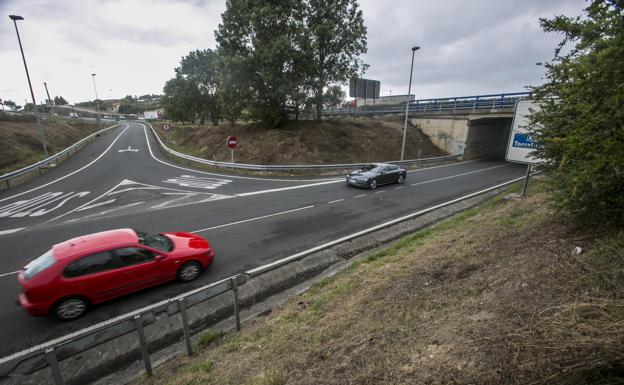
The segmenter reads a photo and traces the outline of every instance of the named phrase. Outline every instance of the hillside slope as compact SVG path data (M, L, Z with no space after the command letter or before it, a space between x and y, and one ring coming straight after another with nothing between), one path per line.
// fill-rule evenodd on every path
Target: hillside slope
M358 119L346 118L319 122L309 121L292 122L281 128L270 128L259 123L239 124L232 126L226 122L217 126L207 124L203 126L168 122L154 122L153 125L167 145L177 150L200 157L222 161L230 161L230 151L226 146L226 138L230 135L237 135L238 145L235 151L235 161L239 163L266 164L306 164L357 163L379 161L399 160L403 133L403 123L400 117L386 117L382 119ZM416 159L421 145L421 157L430 157L447 155L431 143L418 129L408 126L405 159ZM161 129L164 123L170 124L171 129L168 133Z
M324 278L306 292L293 298L266 316L243 325L242 332L223 335L207 332L199 339L199 355L192 358L180 356L156 370L153 377L137 379L134 384L246 384L250 385L385 384L620 384L624 382L624 340L621 335L624 322L624 234L621 229L599 234L579 229L547 207L546 194L532 185L530 198L523 200L497 199L401 240L390 248L371 254L332 278ZM571 253L578 246L582 253Z
M0 158L0 175L20 168L36 162L44 158L42 147L37 131L36 121L30 117L4 117L0 114ZM51 155L75 143L98 129L97 124L78 122L67 122L59 120L45 120L43 124L49 154Z

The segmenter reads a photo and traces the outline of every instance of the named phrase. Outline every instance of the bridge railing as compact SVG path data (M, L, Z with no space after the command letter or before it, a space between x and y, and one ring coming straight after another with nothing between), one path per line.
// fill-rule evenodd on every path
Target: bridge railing
M421 99L410 101L409 108L409 113L463 113L471 111L480 112L485 112L506 109L513 109L517 100L532 97L532 92L519 92L515 93L507 93L437 98ZM365 115L389 113L403 113L405 110L405 103L394 105L359 106L356 108L343 108L325 111L324 115L346 115L350 114L361 115Z

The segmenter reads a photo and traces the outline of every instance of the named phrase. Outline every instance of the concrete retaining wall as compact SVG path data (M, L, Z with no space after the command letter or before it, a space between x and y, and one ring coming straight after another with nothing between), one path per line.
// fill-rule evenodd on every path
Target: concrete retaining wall
M431 139L432 143L444 151L454 154L463 154L462 161L482 157L504 157L512 120L512 116L503 116L463 115L461 116L440 116L420 117L411 119L411 124L417 127Z

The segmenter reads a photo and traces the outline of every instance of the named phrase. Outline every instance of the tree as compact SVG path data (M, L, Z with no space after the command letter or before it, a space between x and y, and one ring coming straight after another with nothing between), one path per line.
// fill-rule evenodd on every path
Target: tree
M545 64L547 83L534 88L535 96L542 110L533 114L533 122L542 128L533 132L538 145L535 155L548 160L548 166L552 171L551 186L557 207L570 211L585 223L624 225L624 112L624 5L621 0L594 0L585 10L585 18L558 16L551 19L541 19L542 28L547 32L557 32L563 34L563 39L556 50L553 62Z
M195 122L195 113L197 109L196 105L200 96L197 89L190 81L180 76L176 76L165 84L164 93L161 99L161 103L170 119L190 122Z
M61 96L55 96L54 99L54 104L57 105L66 105L69 103Z
M196 87L199 98L194 104L197 107L195 112L199 115L202 125L206 117L210 116L213 122L218 121L221 114L219 99L217 95L218 81L219 61L217 52L210 49L198 50L190 52L187 56L183 57L178 68L175 69L176 75L185 79Z
M324 109L338 108L342 106L344 102L346 95L342 88L338 85L334 85L327 88L324 94Z
M11 100L4 100L3 103L3 105L7 106L9 108L13 111L16 111L18 107L15 102L14 102Z
M367 68L359 56L367 52L366 31L363 21L362 11L358 9L358 0L308 0L307 12L306 12L309 47L307 51L310 56L310 70L309 77L314 96L314 102L316 109L316 118L320 121L324 103L325 91L331 84L344 83Z
M250 76L237 77L226 74L229 88L249 92L248 109L252 116L262 120L273 126L279 126L287 117L288 106L293 104L294 97L305 75L296 64L303 63L303 52L298 44L303 41L305 8L302 0L283 0L278 2L270 0L228 0L222 22L215 33L220 55L223 57L224 71L246 71Z

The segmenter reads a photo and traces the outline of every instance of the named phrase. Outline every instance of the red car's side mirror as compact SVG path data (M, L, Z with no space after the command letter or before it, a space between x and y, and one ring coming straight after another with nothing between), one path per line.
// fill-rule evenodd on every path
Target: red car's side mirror
M163 255L156 255L155 258L156 261L159 261L165 259L165 256Z

